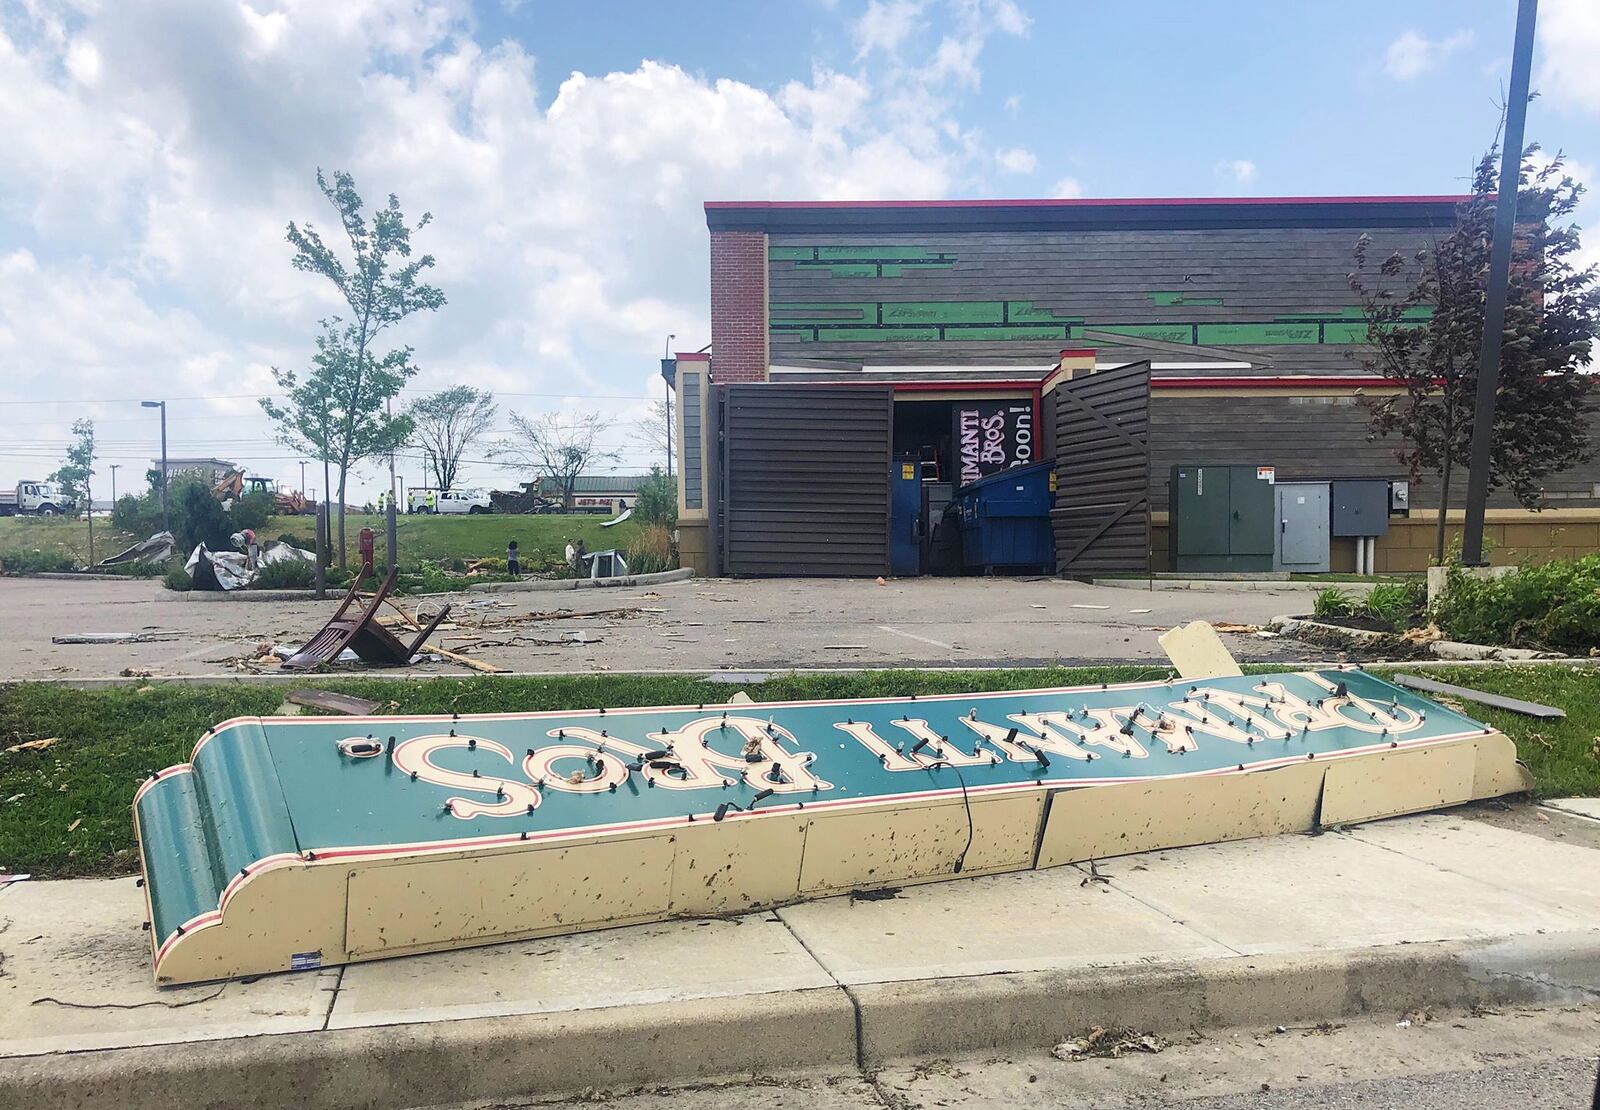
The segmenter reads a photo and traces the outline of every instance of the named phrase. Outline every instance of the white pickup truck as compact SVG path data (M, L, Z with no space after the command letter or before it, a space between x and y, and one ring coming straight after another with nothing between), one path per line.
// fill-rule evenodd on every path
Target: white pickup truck
M14 490L0 490L0 516L25 515L52 516L68 511L73 507L64 497L61 487L55 483L35 480L24 480L17 483Z
M489 513L493 511L492 501L487 491L479 489L451 489L437 496L434 512L441 515L452 514L476 514Z

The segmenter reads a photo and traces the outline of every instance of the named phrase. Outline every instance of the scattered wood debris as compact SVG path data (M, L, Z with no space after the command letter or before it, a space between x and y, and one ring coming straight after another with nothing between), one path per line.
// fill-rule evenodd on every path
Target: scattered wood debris
M1227 622L1213 622L1212 627L1218 632L1223 632L1247 635L1259 633L1260 629L1259 625Z
M10 754L27 751L41 751L49 748L59 741L59 737L49 737L19 743L5 748L3 753Z
M1075 1062L1091 1058L1117 1058L1133 1052L1158 1053L1168 1047L1168 1042L1152 1033L1143 1033L1130 1029L1107 1030L1096 1025L1085 1037L1059 1043L1052 1048L1051 1055L1061 1061Z
M381 703L337 692L309 689L301 689L290 692L286 700L293 704L326 710L338 713L357 716L371 716L381 707Z

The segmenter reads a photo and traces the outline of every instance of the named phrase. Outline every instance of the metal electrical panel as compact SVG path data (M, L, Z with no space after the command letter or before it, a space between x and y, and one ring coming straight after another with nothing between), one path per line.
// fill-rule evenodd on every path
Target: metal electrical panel
M1274 555L1274 569L1310 573L1330 571L1330 490L1328 482L1278 483L1275 488L1278 529L1277 546Z
M1195 572L1233 572L1266 571L1273 569L1276 529L1271 468L1250 466L1177 466L1172 469L1170 483L1169 552L1172 570Z
M1390 482L1385 479L1347 479L1332 481L1332 535L1336 537L1357 537L1380 536L1387 534L1390 509Z

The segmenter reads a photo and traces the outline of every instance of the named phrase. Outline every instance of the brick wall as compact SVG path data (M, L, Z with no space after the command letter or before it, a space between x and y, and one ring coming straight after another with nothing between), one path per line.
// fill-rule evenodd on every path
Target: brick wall
M718 383L767 381L768 350L767 293L767 252L765 232L713 231L710 236L711 286L712 377Z

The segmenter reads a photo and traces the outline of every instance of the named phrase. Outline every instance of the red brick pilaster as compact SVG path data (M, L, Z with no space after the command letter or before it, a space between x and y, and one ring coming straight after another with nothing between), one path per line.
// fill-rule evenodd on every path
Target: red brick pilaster
M710 273L712 354L711 373L717 383L766 381L768 376L768 314L766 233L758 231L719 230L710 232Z

